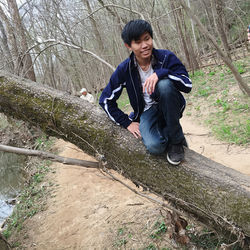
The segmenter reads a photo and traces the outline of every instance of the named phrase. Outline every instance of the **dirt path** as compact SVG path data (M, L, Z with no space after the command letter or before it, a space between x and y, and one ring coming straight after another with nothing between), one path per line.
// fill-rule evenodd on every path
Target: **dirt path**
M86 169L75 166L64 166L59 163L54 163L53 168L57 171L49 175L50 180L58 185L54 190L52 196L48 198L48 208L44 211L39 213L27 221L26 228L28 228L28 237L25 243L26 249L49 250L77 249L147 249L154 244L160 248L179 248L167 237L160 241L151 237L155 230L156 223L162 221L161 213L159 206L135 194L119 183L112 180L95 169ZM250 175L250 153L249 149L243 149L226 145L216 141L211 137L206 129L195 125L189 118L185 117L182 121L190 148L228 166ZM62 140L56 142L55 148L59 150L60 154L69 157L90 160L95 160L84 153L75 146ZM120 176L118 176L130 185L135 186L131 183Z
M193 118L188 117L184 116L181 120L188 143L190 148L195 151L209 158L226 166L234 169L245 174L250 175L250 147L241 147L224 143L216 139L210 135L209 129L198 125L194 122Z
M149 235L153 232L155 223L161 218L159 206L137 195L118 182L112 180L96 169L87 169L75 166L66 166L59 163L54 163L52 167L56 170L56 173L51 173L49 178L58 185L54 191L51 198L48 199L48 208L27 221L26 228L28 228L28 237L25 243L27 249L48 250L79 249L117 249L121 248L125 245L131 249L137 249L149 246L152 241ZM59 149L61 155L68 157L90 160L95 160L87 155L72 144L59 139L55 145L54 149ZM173 246L167 237L162 243L162 247ZM129 185L134 186L131 182L113 172L113 174L117 176Z

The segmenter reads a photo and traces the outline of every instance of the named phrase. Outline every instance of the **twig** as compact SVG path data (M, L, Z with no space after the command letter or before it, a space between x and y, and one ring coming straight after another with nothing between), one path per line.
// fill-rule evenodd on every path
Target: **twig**
M88 145L92 150L98 154L99 154L97 150L88 142L84 139L75 133L73 131L72 134L80 139Z
M179 9L182 9L182 7L178 7L160 16L154 18L154 20L153 18L151 22L153 23L157 21L163 17L166 16Z
M190 135L195 136L206 136L211 134L209 133L197 134L191 133L183 133L188 136Z
M224 142L226 143L211 143L211 145L228 145L228 143Z
M127 206L140 206L145 204L143 203L131 203L127 204Z

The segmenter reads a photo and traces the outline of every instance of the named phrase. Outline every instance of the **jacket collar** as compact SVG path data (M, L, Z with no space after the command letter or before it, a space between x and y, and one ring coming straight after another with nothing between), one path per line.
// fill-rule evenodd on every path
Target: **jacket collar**
M152 54L152 58L151 60L153 69L156 66L159 60L158 56L158 52L157 50L153 48ZM138 67L138 63L135 56L133 52L130 55L130 59L132 68L136 68Z

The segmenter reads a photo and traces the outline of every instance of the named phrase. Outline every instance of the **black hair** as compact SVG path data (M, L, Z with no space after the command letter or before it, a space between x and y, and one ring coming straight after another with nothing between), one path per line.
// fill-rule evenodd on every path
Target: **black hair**
M144 20L138 19L136 20L132 20L126 24L122 31L122 32L121 36L124 42L130 46L133 39L134 41L138 40L143 33L148 32L153 39L153 33L151 25L146 21Z

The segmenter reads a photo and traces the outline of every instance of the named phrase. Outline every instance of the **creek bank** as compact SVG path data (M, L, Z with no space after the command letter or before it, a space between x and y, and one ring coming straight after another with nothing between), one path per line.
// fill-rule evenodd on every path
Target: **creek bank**
M0 152L0 177L1 181L0 185L0 241L1 245L0 249L8 248L5 242L4 238L1 233L5 228L6 220L11 214L16 204L16 199L19 195L19 194L23 189L25 185L34 171L32 168L28 157L11 153ZM39 143L38 139L43 135L40 130L27 124L27 123L10 118L0 113L0 144L10 145L18 147L33 148L37 147Z
M35 143L37 138L41 137L42 133L38 128L31 126L27 123L8 117L7 118L4 114L0 113L0 143L6 145L20 147L26 147L33 148L37 146Z

